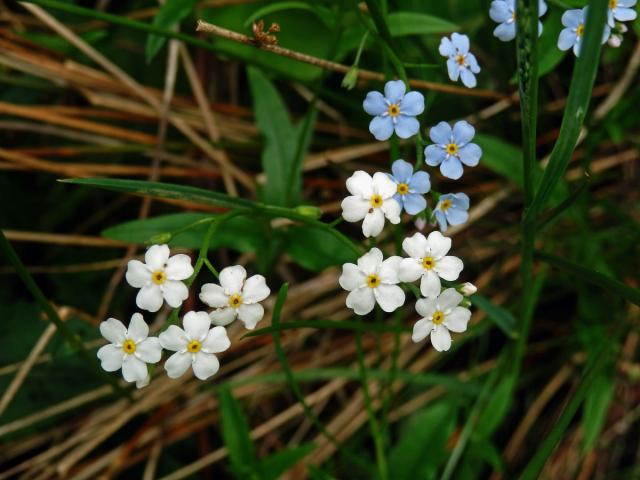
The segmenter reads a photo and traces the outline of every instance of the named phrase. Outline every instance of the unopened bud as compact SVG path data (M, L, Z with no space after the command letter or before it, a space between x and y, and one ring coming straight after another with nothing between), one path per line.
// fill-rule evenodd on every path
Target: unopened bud
M356 85L358 78L358 70L356 67L352 67L345 75L342 81L341 86L349 90L353 89Z
M149 241L150 244L157 245L167 244L172 238L172 234L167 232L163 233L162 233L152 236Z
M472 295L477 292L477 287L473 284L469 282L466 282L460 287L460 291L463 295L468 296Z
M425 228L427 224L426 220L422 217L418 217L414 222L415 227L419 230L421 231Z
M296 212L304 216L316 219L320 218L323 212L317 207L309 205L302 205L297 207L296 208Z

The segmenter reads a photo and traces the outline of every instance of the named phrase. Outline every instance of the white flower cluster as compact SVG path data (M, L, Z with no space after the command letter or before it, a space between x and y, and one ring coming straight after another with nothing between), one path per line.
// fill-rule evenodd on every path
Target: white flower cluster
M264 315L264 309L260 303L270 295L264 276L255 275L248 278L244 267L237 265L221 269L219 276L219 284L204 284L198 297L213 310L209 313L202 311L188 311L183 318L183 328L171 325L157 337L149 337L149 328L140 313L134 313L128 327L113 317L99 324L101 333L110 343L100 348L97 353L103 369L109 372L121 370L126 382L136 382L138 389L148 384L150 380L147 364L157 364L161 359L163 349L174 352L165 362L164 367L169 378L179 378L191 367L195 376L203 381L218 373L219 362L215 354L226 350L231 346L225 327L239 317L247 329L253 329ZM130 260L126 274L126 281L132 286L140 289L136 297L137 307L150 312L157 312L165 301L171 308L179 308L188 297L189 290L184 281L192 277L194 271L189 256L182 254L171 256L168 245L152 245L145 254L145 261Z

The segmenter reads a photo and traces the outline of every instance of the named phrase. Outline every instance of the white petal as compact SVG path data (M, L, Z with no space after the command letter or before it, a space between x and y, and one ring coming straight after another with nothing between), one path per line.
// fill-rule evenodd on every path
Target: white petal
M109 344L102 347L98 350L97 355L101 362L101 366L106 372L111 372L119 370L122 366L124 355L122 348L111 344Z
M159 285L151 283L141 288L136 297L136 305L140 308L152 312L157 312L161 307L163 303L163 295Z
M392 224L396 224L400 223L400 215L402 208L400 204L394 199L390 197L390 199L385 200L383 204L380 208L383 212L385 216Z
M199 312L191 311L186 313L183 319L184 329L189 339L194 340L203 341L207 336L211 323L209 316L206 312L200 311Z
M122 345L126 338L127 330L123 323L118 320L114 318L110 318L100 323L100 329L101 335L111 343L118 345Z
M399 265L398 272L398 277L400 281L405 282L413 282L419 279L423 275L425 271L420 260L415 258L404 258Z
M148 337L149 332L149 328L145 321L140 313L134 313L131 318L129 326L127 330L127 338L133 340L136 344L142 341Z
M192 364L192 355L188 353L177 352L172 355L167 360L164 365L168 377L173 378L178 378L184 374Z
M437 300L438 309L445 310L451 309L458 305L462 300L463 296L453 288L449 288L444 290Z
M230 347L230 341L225 328L221 326L216 326L210 330L205 340L203 341L202 346L203 351L210 353L217 353L222 352L226 350Z
M427 255L429 245L425 237L422 233L418 232L412 236L404 239L402 245L404 251L411 257L417 259L421 259Z
M399 266L402 261L402 257L396 256L392 256L382 262L379 272L380 279L382 283L387 284L395 284L399 283L398 274Z
M390 178L388 174L381 172L376 172L373 176L373 192L378 194L385 200L392 197L397 191L397 186L395 182Z
M353 173L346 181L346 189L353 195L358 196L364 199L369 199L373 193L373 179L367 172L359 170Z
M134 355L125 355L122 366L122 373L125 381L130 382L134 382L143 380L147 377L148 373L147 367L145 363Z
M405 293L399 286L395 285L382 284L374 289L373 288L376 301L385 312L392 312L404 304L405 300Z
M379 249L374 247L368 252L359 258L357 261L358 268L366 275L376 274L379 270L383 260L383 254Z
M347 196L341 203L342 215L345 220L349 222L357 222L365 218L371 206L370 201L357 196Z
M246 270L240 264L235 266L227 267L221 270L219 277L220 284L228 295L237 294L241 293L243 284L246 277Z
M449 281L453 281L457 280L464 266L462 260L457 257L453 256L445 256L437 261L434 269L437 274L443 279Z
M415 343L419 342L425 339L432 332L434 325L430 320L424 318L415 323L412 334L412 341Z
M263 318L264 314L264 309L260 303L256 303L254 304L242 304L238 309L238 318L245 324L245 328L250 329L254 329L257 323Z
M367 314L373 310L375 303L374 290L368 287L364 287L351 291L347 297L346 302L346 307L353 309L356 314L361 315Z
M245 281L242 292L242 296L243 304L250 304L260 302L267 298L270 294L270 290L266 283L265 277L261 275L254 275Z
M362 226L362 230L365 237L374 237L381 233L384 226L384 221L385 217L384 214L380 208L374 208L372 212L367 214L364 219Z
M162 287L163 296L169 306L170 305L173 309L181 306L182 302L188 298L188 288L182 281L174 280L166 280Z
M146 387L150 382L151 380L151 378L149 374L144 378L146 379L136 381L136 388L139 389Z
M151 278L151 272L145 264L138 260L129 260L127 267L127 271L125 277L128 284L135 288L142 288Z
M466 331L468 322L469 322L471 316L471 312L467 309L462 307L455 307L452 312L445 316L443 323L448 329L454 332L462 332Z
M426 298L420 299L416 302L415 308L418 314L423 317L430 319L436 310L436 299L432 298Z
M436 325L435 328L431 334L431 340L432 344L437 351L446 351L450 349L451 343L451 337L448 329L442 325Z
M158 338L154 337L149 337L144 340L136 345L136 350L135 355L143 361L147 363L156 363L160 361L161 357L162 347Z
M145 254L145 262L148 268L152 271L160 269L164 269L165 265L169 258L170 252L168 245L154 245L149 248Z
M171 325L159 335L159 339L161 346L165 349L175 351L179 351L185 349L189 341L184 330L179 327L175 325Z
M203 303L207 304L210 307L216 308L228 306L229 302L229 296L224 293L224 289L220 286L216 284L209 283L203 285L200 292L199 297Z
M442 258L450 250L452 241L451 238L447 237L443 235L438 231L433 231L428 235L427 241L431 256L436 260Z
M422 277L421 281L420 290L423 296L430 298L435 298L440 294L441 286L440 278L438 276L433 270L427 270Z
M218 326L225 326L229 324L235 320L237 314L237 310L231 307L227 306L228 307L221 308L211 312L209 315L211 323Z
M168 279L173 280L184 280L188 278L193 274L194 270L191 264L191 260L189 256L184 254L177 254L168 259L165 271Z
M193 370L196 377L201 380L206 380L217 373L220 365L218 360L216 356L212 354L208 354L203 352L198 352L196 355L196 360L193 364Z
M357 265L349 263L343 264L342 273L339 279L339 283L342 288L348 291L351 291L357 288L366 286L366 277L364 273L359 269Z

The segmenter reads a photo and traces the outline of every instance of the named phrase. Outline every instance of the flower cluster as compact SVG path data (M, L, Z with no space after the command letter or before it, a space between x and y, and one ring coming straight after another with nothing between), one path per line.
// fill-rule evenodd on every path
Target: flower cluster
M174 352L165 362L164 368L170 378L180 378L190 367L197 378L205 380L216 374L219 368L219 361L215 354L225 351L231 346L225 327L237 318L242 321L247 329L253 329L265 314L261 302L271 294L263 276L255 275L248 278L244 267L237 265L221 269L219 276L220 285L210 283L203 285L199 297L213 311L189 311L183 316L182 327L172 324L157 337L149 337L149 328L140 313L133 313L128 328L116 318L110 318L100 324L100 332L109 343L98 350L97 355L101 362L102 368L109 372L120 370L126 382L135 382L139 389L150 382L148 365L160 362L163 349ZM153 245L146 252L144 262L133 260L129 262L125 278L132 287L140 289L136 297L136 305L143 310L158 312L165 301L171 308L179 308L189 295L189 289L185 281L193 276L194 270L189 256L182 254L171 256L168 245Z

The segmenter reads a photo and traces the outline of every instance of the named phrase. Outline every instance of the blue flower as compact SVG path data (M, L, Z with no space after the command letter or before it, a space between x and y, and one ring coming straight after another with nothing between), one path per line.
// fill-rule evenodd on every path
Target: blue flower
M426 163L431 166L436 166L440 165L440 170L443 176L455 180L460 178L463 173L463 163L468 166L472 167L477 165L482 154L481 148L476 143L470 143L475 134L475 130L473 126L465 121L457 121L452 129L449 124L445 122L441 122L430 129L429 135L434 144L426 147L425 150Z
M457 81L459 77L465 86L469 88L475 87L477 83L474 74L480 73L480 68L474 55L469 52L470 45L468 36L455 33L453 33L450 39L446 37L442 37L439 47L439 51L441 55L448 58L447 65L449 77L452 81Z
M581 46L585 28L585 23L588 10L588 6L581 9L576 9L565 11L561 18L562 24L566 27L560 33L557 44L559 49L565 51L573 47L573 51L576 56L580 55ZM603 45L609 37L610 33L610 26L605 24L604 28L602 41Z
M513 40L516 35L516 0L492 0L489 14L491 19L499 24L493 31L494 36L500 40L505 42ZM539 18L547 12L547 6L544 0L539 0L538 14ZM539 36L542 32L542 23L538 21L538 26Z
M405 94L406 89L403 80L388 81L384 88L384 97L380 92L372 91L368 93L363 103L364 110L369 114L374 116L369 125L369 129L376 139L383 141L389 139L394 131L398 137L405 139L415 135L419 130L419 123L415 116L420 115L424 110L424 96L415 90Z
M411 164L401 159L397 159L392 165L392 175L388 175L397 184L397 192L393 197L408 214L415 215L424 210L427 205L426 201L422 195L430 191L431 187L429 173L422 171L414 172Z
M447 230L448 224L453 225L457 225L465 223L468 219L469 197L463 193L458 193L454 194L447 194L441 195L434 211L434 215L439 225L440 230L443 232Z
M636 5L636 0L609 0L608 23L610 27L615 27L615 20L622 22L635 20L637 13L632 7Z

